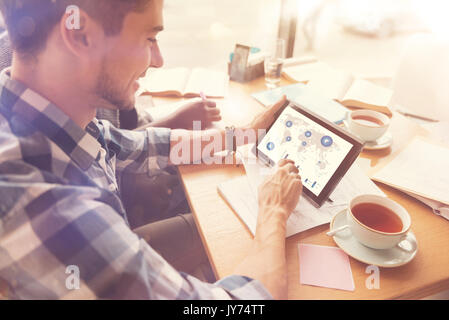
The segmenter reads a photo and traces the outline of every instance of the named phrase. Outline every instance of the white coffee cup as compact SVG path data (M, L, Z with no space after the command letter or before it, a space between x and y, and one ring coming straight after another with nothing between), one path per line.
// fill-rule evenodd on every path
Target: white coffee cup
M417 244L414 238L409 235L409 231L411 226L411 219L406 209L404 208L394 201L386 197L375 195L362 195L352 199L352 200L347 211L347 222L352 234L359 242L368 247L375 249L389 249L396 246L401 249L410 252L417 250ZM395 233L389 233L376 230L369 227L360 222L353 214L352 210L356 205L363 203L373 203L388 208L402 220L402 230Z
M363 140L368 142L376 140L386 133L390 124L390 120L389 117L379 112L374 111L370 110L357 110L349 113L348 116L347 123L350 131L361 138Z

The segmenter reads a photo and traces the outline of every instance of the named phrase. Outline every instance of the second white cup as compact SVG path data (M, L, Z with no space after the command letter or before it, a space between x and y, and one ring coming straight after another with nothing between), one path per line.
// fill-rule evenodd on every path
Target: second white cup
M368 142L376 140L386 133L389 127L390 123L390 119L385 115L379 112L374 111L370 110L357 110L349 113L347 121L348 125L350 131L361 138L363 140Z
M362 195L354 198L350 203L347 213L347 223L353 235L359 242L368 247L375 249L389 249L397 246L406 251L414 251L417 247L416 241L408 235L411 225L411 219L406 209L404 208L394 201L386 197L375 195ZM378 205L387 209L390 211L401 221L402 225L401 229L394 232L387 232L378 230L368 226L358 219L354 213L354 207L360 204L371 204ZM374 211L369 213L374 216L370 217L367 217L367 221L372 221L376 219L375 215L380 214ZM404 241L409 242L406 247L399 245Z

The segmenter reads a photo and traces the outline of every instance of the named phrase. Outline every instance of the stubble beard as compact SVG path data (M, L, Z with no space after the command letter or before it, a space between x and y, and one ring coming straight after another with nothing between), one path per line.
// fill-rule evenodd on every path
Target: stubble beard
M120 88L115 82L108 72L107 64L104 60L101 65L101 69L98 77L96 86L94 94L98 97L99 105L94 106L97 108L101 108L113 110L126 111L133 110L135 103L134 99L130 99L126 94L125 88Z

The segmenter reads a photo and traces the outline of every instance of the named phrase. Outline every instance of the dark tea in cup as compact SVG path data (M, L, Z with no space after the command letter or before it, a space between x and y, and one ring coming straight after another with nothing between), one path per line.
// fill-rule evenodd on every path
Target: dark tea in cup
M384 125L384 123L379 119L375 117L367 115L354 115L353 117L352 115L352 119L360 124L375 127L380 127Z
M356 110L349 113L348 116L347 124L349 131L359 137L366 142L371 141L375 141L381 137L385 134L389 127L390 121L389 117L381 113L371 110L367 110L364 109L360 110Z
M377 231L388 233L397 233L403 231L403 224L401 218L394 212L390 209L378 204L374 203L359 203L354 206L351 210L353 215L359 222L368 227Z
M417 247L416 241L409 234L411 226L411 218L407 210L399 204L385 196L381 195L366 194L357 196L351 200L346 214L347 218L347 224L353 237L361 244L369 248L382 250L397 247L402 250L410 252L415 251ZM410 246L407 250L401 243L405 241L409 243Z

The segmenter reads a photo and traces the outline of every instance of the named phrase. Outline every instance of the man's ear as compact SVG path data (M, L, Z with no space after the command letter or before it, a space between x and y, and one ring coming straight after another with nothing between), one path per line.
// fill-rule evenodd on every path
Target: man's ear
M70 6L67 10L65 15L61 18L59 26L61 36L65 45L71 53L81 58L86 57L92 57L96 50L98 50L105 36L103 28L95 21L83 11L73 6L76 9L69 10Z

